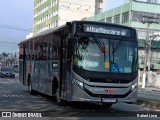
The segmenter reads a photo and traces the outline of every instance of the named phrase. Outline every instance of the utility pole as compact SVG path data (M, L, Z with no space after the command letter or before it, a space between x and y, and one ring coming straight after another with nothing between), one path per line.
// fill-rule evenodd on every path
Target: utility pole
M150 69L151 65L150 66L151 60L151 41L155 39L154 38L158 37L160 35L151 35L153 36L148 36L150 37L149 41L148 54L148 61L147 59L148 63L148 74L147 79L148 77L148 82L152 81L151 80L151 73ZM147 88L149 85L150 84L147 84Z
M150 78L150 52L151 54L150 49L151 41L149 40L150 34L149 36L150 32L150 25L153 23L159 23L154 20L159 18L156 18L147 16L143 16L143 18L148 18L148 20L143 20L142 22L143 24L147 23L147 34L144 48L145 52L144 60L143 73L142 88L145 88L146 84L146 67L148 66L148 82ZM147 59L148 57L148 61L147 63ZM147 64L148 62L148 65Z

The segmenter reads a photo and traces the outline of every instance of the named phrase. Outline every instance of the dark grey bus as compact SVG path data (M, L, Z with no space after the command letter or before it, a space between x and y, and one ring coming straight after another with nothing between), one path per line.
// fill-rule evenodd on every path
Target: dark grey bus
M50 96L56 96L57 102L61 105L67 101L96 102L108 107L115 103L120 102L132 103L136 102L137 98L138 65L138 46L137 39L136 30L132 28L120 25L108 23L101 22L85 21L75 21L71 22L67 22L66 25L53 29L47 31L34 36L33 37L23 41L19 45L19 79L21 83L27 86L30 94L35 94L37 91Z

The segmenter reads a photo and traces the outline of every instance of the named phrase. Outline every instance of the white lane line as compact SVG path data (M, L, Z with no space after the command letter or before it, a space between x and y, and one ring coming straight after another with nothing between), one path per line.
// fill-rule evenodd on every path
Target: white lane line
M20 95L12 94L2 94L4 95L0 95L0 97L24 97L24 95Z

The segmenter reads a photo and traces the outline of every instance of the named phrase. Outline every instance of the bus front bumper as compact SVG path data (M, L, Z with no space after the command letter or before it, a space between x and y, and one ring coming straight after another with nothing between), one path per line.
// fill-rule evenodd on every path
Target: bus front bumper
M136 88L132 91L130 91L130 92L127 96L123 97L123 95L119 97L115 97L113 94L113 97L104 97L100 96L103 94L99 94L99 97L94 97L94 95L90 95L85 89L81 89L79 86L75 85L74 86L75 88L72 95L73 95L71 101L80 101L89 102L93 102L102 103L103 101L103 99L109 99L114 101L113 103L123 102L128 103L136 103L137 99L137 88Z

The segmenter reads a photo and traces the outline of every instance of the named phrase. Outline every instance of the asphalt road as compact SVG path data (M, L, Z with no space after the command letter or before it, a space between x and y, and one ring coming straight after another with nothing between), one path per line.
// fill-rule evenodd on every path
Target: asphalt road
M6 111L23 113L21 112L39 112L41 113L43 117L42 118L38 118L36 119L39 120L48 120L57 119L55 120L64 119L66 120L73 119L79 120L84 119L88 120L90 119L94 120L95 119L110 119L117 120L115 119L122 120L126 119L129 120L136 120L134 119L143 120L151 120L160 119L160 118L150 117L137 117L139 113L139 115L150 115L148 114L156 115L160 115L160 110L144 107L140 105L131 104L119 103L115 105L114 105L110 108L103 108L102 106L94 104L84 103L79 103L69 104L65 106L61 106L57 105L56 101L52 99L52 98L41 94L33 96L29 95L28 90L27 92L27 87L23 86L18 80L18 75L15 79L5 78L0 78L0 110L1 112ZM14 119L17 120L17 118L0 118L0 120L10 119ZM35 120L36 118L23 118L23 120L29 119L33 119Z

